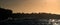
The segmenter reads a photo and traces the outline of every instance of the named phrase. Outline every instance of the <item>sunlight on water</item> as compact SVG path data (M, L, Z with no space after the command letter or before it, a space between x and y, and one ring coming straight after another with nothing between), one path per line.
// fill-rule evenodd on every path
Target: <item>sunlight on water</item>
M60 19L49 19L49 23L53 25L60 25Z
M35 24L33 25L60 25L60 19L40 19L36 20L32 19L24 19L24 20L17 18L11 19L13 18L8 18L8 20L11 20L7 22L9 23L5 22L6 23L9 25L13 24L16 25L14 24L18 25L17 24L27 25L27 24L31 25ZM15 19L16 19L16 20L15 21Z
M58 25L60 24L54 23L52 24L54 25Z

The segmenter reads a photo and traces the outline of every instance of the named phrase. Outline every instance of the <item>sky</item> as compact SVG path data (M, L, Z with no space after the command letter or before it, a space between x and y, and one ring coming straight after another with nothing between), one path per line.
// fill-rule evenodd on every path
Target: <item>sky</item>
M58 0L0 0L0 7L7 9L11 9L13 12L14 13L23 13L21 12L28 13L37 13L42 12L47 13L60 14L60 1Z

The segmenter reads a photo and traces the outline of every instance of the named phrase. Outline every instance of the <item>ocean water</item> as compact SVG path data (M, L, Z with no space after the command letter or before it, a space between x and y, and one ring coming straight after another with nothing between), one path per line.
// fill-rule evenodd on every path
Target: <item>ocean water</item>
M60 20L56 19L48 19L50 20L44 19L11 19L13 20L9 19L8 20L1 22L0 21L0 25L60 25L59 21L60 23Z

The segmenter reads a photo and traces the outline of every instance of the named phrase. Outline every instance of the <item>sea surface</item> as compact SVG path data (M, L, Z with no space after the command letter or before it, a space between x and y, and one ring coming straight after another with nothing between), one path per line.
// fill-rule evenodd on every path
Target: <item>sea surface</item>
M45 19L20 19L17 18L13 19L8 19L0 21L0 25L60 25L59 21L60 23L60 20L56 19L49 19L51 20Z

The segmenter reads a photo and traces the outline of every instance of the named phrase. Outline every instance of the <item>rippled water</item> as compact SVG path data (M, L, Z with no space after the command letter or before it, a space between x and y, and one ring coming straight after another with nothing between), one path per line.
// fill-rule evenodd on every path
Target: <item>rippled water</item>
M9 19L3 22L0 22L1 25L60 25L59 21L60 23L60 20L56 19L48 19L50 20L44 19L22 19L24 20L20 19L15 19L17 20L12 19L12 20Z

